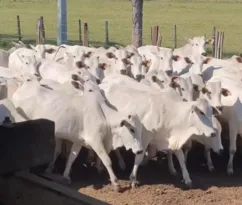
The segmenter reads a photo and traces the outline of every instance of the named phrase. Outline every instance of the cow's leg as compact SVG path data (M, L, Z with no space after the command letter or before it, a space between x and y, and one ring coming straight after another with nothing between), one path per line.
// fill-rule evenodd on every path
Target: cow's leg
M176 156L179 162L181 168L182 174L184 180L186 185L190 188L192 187L192 182L190 178L189 174L186 167L184 155L182 150L180 149L181 150L174 151L174 153Z
M138 184L137 177L137 175L138 169L142 162L144 158L145 152L144 150L141 154L136 154L134 164L132 171L130 175L131 186L132 188L136 188ZM151 142L146 139L148 138L145 138L142 143L142 145L145 151L147 149L148 145Z
M135 156L135 160L133 169L130 176L131 183L131 187L133 188L137 187L138 184L137 179L137 174L139 166L142 162L143 161L145 152L140 153L142 154L138 154Z
M118 161L120 168L124 171L126 168L126 166L123 158L118 148L117 150L116 148L115 152L118 159Z
M192 140L188 140L184 146L183 148L184 152L185 161L187 164L187 157L190 150L192 146Z
M205 145L205 149L204 152L207 163L208 168L210 172L214 172L215 170L214 166L212 162L210 148Z
M100 176L103 172L105 167L104 166L100 158L98 156L96 159L96 167L98 171L98 173Z
M149 144L146 152L145 153L144 158L141 165L143 166L147 164L148 164L149 160L150 160L154 157L155 157L157 153L157 149L154 145L150 144Z
M82 146L80 144L74 143L73 144L71 148L70 154L69 155L68 160L66 164L65 170L63 174L63 176L67 179L68 179L69 182L71 182L70 178L70 174L71 168L73 163L77 157L80 151Z
M104 165L106 168L109 174L111 182L114 187L116 191L120 191L120 187L117 178L114 173L112 168L112 164L111 160L106 151L104 147L102 142L100 142L94 141L96 142L89 144L91 145L93 149L101 160Z
M48 167L45 172L48 174L51 174L53 171L56 160L60 154L61 153L62 141L61 139L56 138L56 144L55 149L54 158L50 165Z
M88 151L87 162L91 164L91 163L95 161L95 153L92 149L88 149Z
M229 139L230 143L229 148L229 159L227 167L227 173L228 175L232 175L233 173L233 161L234 155L236 151L236 145L237 135L237 131L236 127L230 124L229 127Z
M174 166L173 159L173 155L172 151L168 151L167 155L168 163L168 168L170 173L174 176L178 175L177 174L177 172Z

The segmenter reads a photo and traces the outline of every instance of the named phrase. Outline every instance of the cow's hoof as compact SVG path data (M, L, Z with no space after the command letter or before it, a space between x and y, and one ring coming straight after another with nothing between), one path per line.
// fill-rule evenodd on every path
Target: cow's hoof
M178 174L176 170L170 170L171 175L173 176L177 176Z
M233 175L233 168L228 168L227 170L227 174L230 176Z
M187 188L192 189L193 186L191 180L190 182L186 182L185 184Z
M121 188L119 184L118 185L114 185L113 187L115 192L121 192L122 189Z
M211 166L208 166L208 170L211 172L215 172L216 170L213 165L209 165Z
M65 176L61 178L60 182L63 184L70 185L72 182L70 178L70 177Z
M138 188L139 184L139 182L137 181L132 181L131 186L131 188L136 189L134 188Z

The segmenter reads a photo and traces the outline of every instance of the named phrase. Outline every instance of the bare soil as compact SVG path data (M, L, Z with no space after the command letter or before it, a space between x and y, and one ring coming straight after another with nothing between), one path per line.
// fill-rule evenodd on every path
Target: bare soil
M138 173L138 178L140 182L140 186L135 189L131 189L128 179L132 168L134 156L130 153L124 154L127 164L127 170L124 172L119 169L117 165L117 161L115 155L111 154L115 173L120 180L120 183L123 189L121 194L112 190L106 171L103 175L98 175L96 168L84 164L80 165L84 157L78 158L74 164L71 179L72 177L72 187L78 190L82 193L106 202L113 205L191 205L229 205L242 205L242 168L241 164L242 156L240 152L236 153L234 164L234 176L227 176L226 171L226 166L228 159L228 152L227 148L222 156L218 156L212 153L212 158L217 172L210 173L207 169L202 147L198 146L190 152L188 158L188 170L193 183L193 189L187 189L182 182L182 176L172 177L168 171L166 155L162 155L162 159L158 161L151 161L148 165L141 167ZM174 156L177 171L178 170L180 174L180 169L176 160ZM86 154L81 153L81 156Z

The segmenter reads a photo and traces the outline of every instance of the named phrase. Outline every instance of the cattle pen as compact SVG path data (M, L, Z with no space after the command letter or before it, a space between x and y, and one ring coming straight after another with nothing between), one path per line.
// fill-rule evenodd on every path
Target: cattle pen
M16 132L15 127L22 123L12 126L12 134L16 139L10 148L4 146L11 141L10 134L2 134L1 130L5 125L6 117L0 124L0 135L4 137L0 145L0 205L205 205L242 205L242 135L238 134L242 120L242 98L240 94L242 89L242 54L241 50L242 34L241 20L242 0L144 0L142 39L142 45L152 45L150 49L138 50L135 46L131 48L133 34L132 29L132 0L69 0L67 5L68 11L66 28L68 41L65 45L59 46L58 19L55 0L0 0L0 49L0 72L0 91L12 86L2 81L2 76L15 66L24 72L13 72L16 77L13 88L18 93L11 98L17 111L26 117L22 131ZM73 140L73 147L69 150L68 144L62 143L62 152L57 159L52 174L43 171L52 164L58 141L56 127L61 133L61 140ZM210 74L216 80L209 85L205 79L202 68L213 63L213 60L220 63L219 69L227 66L228 70ZM46 122L49 127L32 122L39 117L52 118L58 122ZM232 91L240 91L233 105L222 104L225 97L232 99ZM188 57L188 53L179 50L186 43L198 53ZM142 141L144 133L155 140L143 150ZM187 130L193 132L183 145L191 144L191 150L176 144L183 143ZM151 158L144 164L137 164L137 157L143 155ZM6 54L7 63L6 70L2 64L1 53ZM220 128L213 126L214 118L221 126L221 137L218 133ZM237 85L230 90L231 81L227 84L227 78L231 78ZM232 139L231 128L234 124L237 139ZM152 145L156 146L156 155L150 156ZM193 135L198 135L204 139L197 143ZM21 166L21 171L5 170ZM41 165L37 166L32 158L38 158ZM109 78L108 69L117 73ZM225 83L217 82L216 77L224 79ZM111 143L113 148L109 154L107 148ZM179 161L177 150L183 153ZM236 144L237 151L231 148L231 144ZM158 47L169 48L168 52L164 51ZM165 88L167 92L165 97L161 94ZM175 172L171 171L171 162L174 166ZM87 130L87 137L80 136ZM183 108L189 105L189 113ZM136 182L135 169L138 170ZM186 178L192 178L188 184ZM235 109L226 110L230 106ZM221 116L224 110L228 112ZM166 134L168 139L162 139ZM32 163L36 166L28 167ZM190 73L193 68L196 72ZM167 118L171 119L167 124Z

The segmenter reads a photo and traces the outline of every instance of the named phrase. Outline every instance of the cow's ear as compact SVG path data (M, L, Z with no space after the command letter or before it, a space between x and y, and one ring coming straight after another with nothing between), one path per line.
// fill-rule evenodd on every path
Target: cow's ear
M205 60L204 58L203 64L205 64L209 63L212 59L213 58L206 58Z
M180 60L180 56L176 55L173 55L172 58L173 61L177 61Z
M90 58L92 54L92 52L90 51L84 54L85 59L86 58Z
M108 52L107 54L106 52L106 56L109 58L116 58L116 57L112 52Z
M122 120L120 124L121 127L125 126L127 123L127 121L126 120Z
M231 96L232 95L230 91L224 88L222 88L221 93L223 96L228 97L226 96Z
M151 78L154 83L157 82L157 77L156 76L152 76Z
M202 91L203 95L204 94L209 92L207 88L205 87L203 87L201 91Z
M179 76L174 76L171 78L171 82L170 87L175 88L176 88L180 86L177 82L179 78Z
M51 54L55 53L57 51L55 49L51 48L49 49L45 49L45 52Z
M215 39L207 39L205 43L205 45L208 45L211 44L209 45L213 44L214 40Z
M236 57L236 61L239 63L242 63L242 57Z

